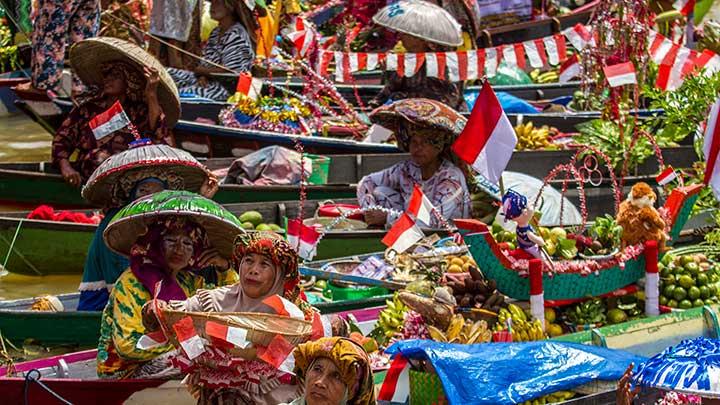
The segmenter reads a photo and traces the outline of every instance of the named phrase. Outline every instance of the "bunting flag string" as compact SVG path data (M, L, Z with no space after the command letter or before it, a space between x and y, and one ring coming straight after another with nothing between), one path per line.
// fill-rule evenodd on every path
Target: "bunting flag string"
M589 27L582 24L578 24L559 33L542 38L488 48L466 51L423 53L361 53L330 51L321 50L318 65L318 74L327 76L330 63L334 61L336 82L348 82L354 72L377 69L382 63L385 70L392 71L403 77L412 77L424 69L426 76L454 82L479 79L486 75L493 78L502 60L508 65L526 69L528 63L533 68L562 65L567 59L568 45L579 51L596 43L595 32ZM674 42L651 29L648 34L648 51L651 60L660 66L656 86L666 90L673 90L681 85L685 77L698 69L705 69L706 75L720 70L720 56L710 51L699 53Z

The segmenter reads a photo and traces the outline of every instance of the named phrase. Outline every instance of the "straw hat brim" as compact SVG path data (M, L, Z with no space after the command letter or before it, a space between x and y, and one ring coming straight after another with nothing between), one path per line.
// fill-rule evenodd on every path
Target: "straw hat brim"
M160 82L158 88L158 100L165 116L167 127L173 127L180 117L181 110L177 87L165 68L160 62L144 50L136 45L120 39L109 37L97 37L83 40L73 45L70 50L70 62L74 71L83 82L88 85L102 85L103 79L100 66L105 63L121 60L136 66L142 74L144 65L155 69L159 72Z
M204 228L211 244L223 257L228 258L232 257L234 242L236 235L245 232L242 228L225 219L203 212L188 210L178 210L166 209L129 216L112 221L103 234L104 241L111 250L124 256L129 257L131 249L139 236L146 234L148 225L164 217L185 216L190 218Z
M112 169L93 179L89 180L82 190L82 197L95 206L105 206L112 201L112 193L114 184L123 176L147 169L150 167L159 167L172 172L182 178L184 185L183 190L198 193L206 179L208 175L206 169L202 164L193 162L174 160L154 160L147 162L134 162Z

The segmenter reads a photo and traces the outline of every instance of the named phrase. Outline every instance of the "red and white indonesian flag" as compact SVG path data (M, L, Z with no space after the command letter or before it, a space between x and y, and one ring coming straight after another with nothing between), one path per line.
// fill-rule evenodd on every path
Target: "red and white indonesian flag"
M97 115L89 121L89 125L97 141L102 138L131 124L130 120L124 111L119 101L116 101L109 109Z
M406 403L409 396L409 374L410 364L402 355L396 355L391 364L390 368L387 373L377 399L383 401L389 401L393 403Z
M409 202L407 212L413 216L424 224L429 226L431 221L431 214L434 207L432 203L422 191L422 190L416 183L414 186L412 195Z
M497 184L511 157L517 143L517 138L514 130L489 83L485 83L479 94L467 123L461 134L452 146L453 152L460 158L472 166L474 170L480 174L493 184Z
M720 164L718 164L718 160L720 153L720 121L718 118L720 111L720 97L713 105L707 123L704 136L703 153L706 160L706 169L704 177L704 183L712 187L715 197L720 199Z
M307 226L299 219L288 220L287 229L287 239L291 246L296 249L300 257L306 260L312 260L316 253L316 248L321 236L321 234L313 227Z
M669 166L659 174L656 178L658 184L662 186L666 185L672 181L677 178L677 174L673 167Z
M630 62L626 62L609 66L604 66L603 70L611 87L617 87L628 84L636 84L636 77L634 65Z
M236 87L236 92L243 94L249 97L255 101L261 93L263 84L262 79L255 78L248 72L243 72L239 74L238 81Z
M303 320L305 319L305 316L298 306L284 298L278 295L273 295L263 300L262 303L273 309L276 314L282 316Z
M685 16L688 16L695 6L695 0L676 0L673 5L674 8L679 11Z
M206 335L229 343L241 348L245 348L251 343L247 338L247 330L242 328L221 324L216 322L208 321L205 326Z
M382 240L381 242L398 253L402 253L424 237L424 235L421 230L407 213L403 213L402 215L395 223Z
M575 78L581 75L581 69L579 61L577 56L578 55L574 54L569 58L560 66L559 83L566 83Z
M192 360L199 356L206 351L203 340L196 332L192 318L188 316L186 316L172 326L174 330L181 347L188 358Z
M311 25L307 23L304 19L296 17L293 31L286 34L287 38L292 41L298 53L298 56L302 57L306 56L316 36L314 31Z
M158 330L158 331L145 334L141 336L136 345L136 348L142 350L149 350L167 344L168 340L162 330Z

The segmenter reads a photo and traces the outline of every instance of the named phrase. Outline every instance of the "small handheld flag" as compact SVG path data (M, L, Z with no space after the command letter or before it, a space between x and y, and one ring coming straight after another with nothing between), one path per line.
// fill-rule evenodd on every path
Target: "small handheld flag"
M424 237L424 235L421 230L407 213L403 213L401 217L397 221L382 240L382 243L399 253L403 253L405 251Z
M124 111L119 101L116 101L109 109L97 115L89 121L89 125L97 141L113 133L114 132L132 124L130 120Z
M617 87L629 84L634 84L638 81L636 79L635 68L632 62L627 62L608 66L604 66L603 70L608 81L611 87Z

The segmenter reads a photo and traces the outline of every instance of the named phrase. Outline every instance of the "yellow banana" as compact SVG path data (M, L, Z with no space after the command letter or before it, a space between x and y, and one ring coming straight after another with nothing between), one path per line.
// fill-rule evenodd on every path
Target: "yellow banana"
M463 317L459 314L454 315L446 332L447 340L451 341L459 336L465 323Z
M428 330L432 339L439 342L447 342L448 340L445 334L437 328L431 325L428 325Z

